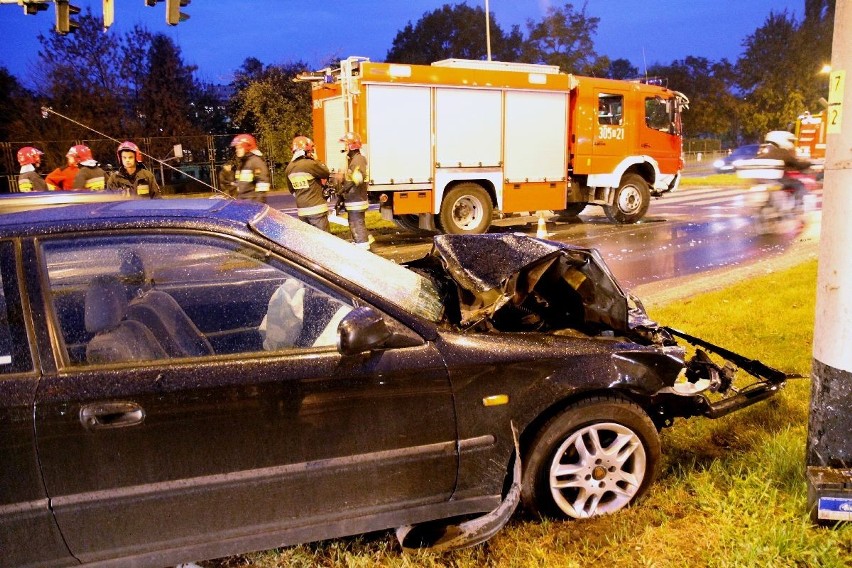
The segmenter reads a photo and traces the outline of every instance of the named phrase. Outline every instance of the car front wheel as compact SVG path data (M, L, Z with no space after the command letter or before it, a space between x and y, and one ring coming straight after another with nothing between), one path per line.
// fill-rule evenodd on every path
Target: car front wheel
M615 512L627 506L642 496L653 482L660 457L660 443L656 428L644 411L637 404L615 397L596 397L573 404L545 424L533 440L528 449L522 487L522 497L525 507L531 512L554 518L587 518Z

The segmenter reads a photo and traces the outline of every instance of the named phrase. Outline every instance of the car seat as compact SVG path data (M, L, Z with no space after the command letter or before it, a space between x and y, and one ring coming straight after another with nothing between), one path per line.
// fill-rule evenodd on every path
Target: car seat
M113 276L98 276L92 280L86 293L84 309L84 318L86 331L95 335L86 345L86 358L88 363L110 363L150 360L168 357L166 353L150 329L138 321L125 320L125 314L128 303L125 286Z
M211 344L173 297L166 292L151 289L141 293L138 297L131 300L127 308L127 316L128 320L138 321L153 331L168 355L172 357L189 357L209 355L215 354Z

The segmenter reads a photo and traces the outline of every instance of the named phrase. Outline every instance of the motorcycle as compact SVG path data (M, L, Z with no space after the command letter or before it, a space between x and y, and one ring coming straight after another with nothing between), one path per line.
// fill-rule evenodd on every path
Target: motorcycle
M785 171L781 161L762 159L739 160L735 164L738 177L755 180L757 184L750 187L746 194L746 205L753 211L758 231L763 234L784 232L803 225L810 194L817 184L814 172L809 170L801 171Z

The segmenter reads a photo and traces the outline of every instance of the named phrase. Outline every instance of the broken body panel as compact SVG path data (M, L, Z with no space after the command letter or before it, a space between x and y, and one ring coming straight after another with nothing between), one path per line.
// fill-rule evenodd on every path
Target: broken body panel
M672 425L675 418L701 416L715 419L778 394L788 377L783 372L686 333L652 322L639 300L623 290L597 250L510 234L479 236L445 235L435 237L431 255L408 263L408 267L432 279L443 296L448 324L464 333L484 333L511 338L514 349L532 339L526 348L533 349L541 345L541 333L553 338L547 348L555 359L569 355L562 350L577 349L578 337L589 341L579 349L589 360L587 375L581 377L554 372L541 376L527 368L528 393L541 393L540 397L532 396L513 416L522 431L531 425L524 418L546 415L554 400L567 400L593 392L619 391L645 408L658 429ZM488 522L474 523L470 521L437 531L433 522L429 531L420 532L417 546L444 548L469 546L482 541L481 525L502 526L515 508L515 495L509 491L502 505L487 515ZM735 384L738 368L754 378L747 387ZM479 394L459 388L456 395L462 404ZM693 357L686 359L687 350L677 343L676 337L696 347ZM407 527L397 534L404 546L415 546L404 541L411 529ZM562 344L559 336L572 339ZM715 362L708 353L724 360Z

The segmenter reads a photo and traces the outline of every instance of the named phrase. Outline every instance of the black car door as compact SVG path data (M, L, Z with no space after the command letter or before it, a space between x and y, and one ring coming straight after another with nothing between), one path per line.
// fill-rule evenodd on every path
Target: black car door
M0 566L17 566L37 564L48 566L73 561L63 541L53 518L39 472L33 430L33 403L39 378L30 349L31 328L21 298L17 268L16 245L10 241L1 241L0 246Z
M343 358L336 349L336 325L358 301L303 269L240 240L202 233L161 233L94 235L40 240L31 270L41 275L51 345L57 354L57 372L43 378L36 400L36 436L46 489L63 536L74 554L82 560L144 555L162 549L229 551L227 540L266 535L291 530L297 541L362 531L368 519L448 500L454 488L458 460L452 399L445 366L437 351L398 321L388 320L405 346ZM147 301L149 318L162 318L158 332L130 313ZM202 341L164 337L193 327ZM200 346L209 353L174 352Z

